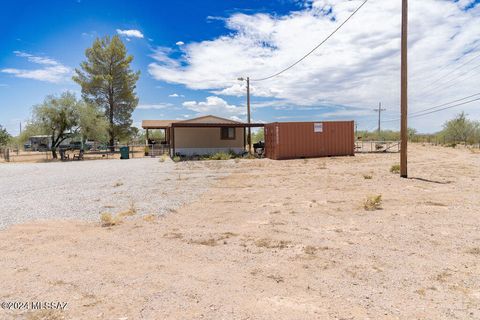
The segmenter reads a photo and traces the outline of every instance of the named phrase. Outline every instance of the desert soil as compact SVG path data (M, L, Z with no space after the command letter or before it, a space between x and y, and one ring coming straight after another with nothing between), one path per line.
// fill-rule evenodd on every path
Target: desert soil
M388 171L398 160L398 154L368 154L352 157L281 161L251 160L216 162L215 166L231 174L219 179L197 200L165 215L155 217L129 217L120 225L102 228L98 222L66 221L34 222L10 227L0 233L0 301L68 301L66 311L0 311L0 319L27 319L480 319L480 154L465 150L417 145L410 148L409 179L402 179ZM381 210L365 211L363 201L370 195L382 195ZM179 170L190 170L182 162Z

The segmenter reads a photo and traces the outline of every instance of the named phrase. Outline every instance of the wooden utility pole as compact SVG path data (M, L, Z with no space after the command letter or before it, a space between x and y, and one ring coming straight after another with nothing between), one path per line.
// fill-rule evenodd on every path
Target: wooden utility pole
M250 81L249 77L246 78L247 88L247 112L248 124L252 123L251 122L250 109ZM248 130L247 140L248 142L248 147L249 147L248 151L250 154L252 149L251 140L251 128L249 125Z
M400 175L403 179L408 177L407 168L407 155L408 133L407 115L408 109L408 92L407 94L408 84L407 60L408 58L407 54L408 38L408 0L402 0L402 19L401 42L401 143L400 166Z
M381 130L381 112L387 110L383 108L382 110L381 106L381 102L379 102L379 106L378 109L374 109L374 111L378 111L378 140L380 140Z

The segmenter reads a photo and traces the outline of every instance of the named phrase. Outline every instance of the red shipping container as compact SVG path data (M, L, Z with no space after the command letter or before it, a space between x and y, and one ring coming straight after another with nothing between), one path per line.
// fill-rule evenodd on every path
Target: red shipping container
M277 160L286 159L332 156L354 156L354 121L320 121L318 122L278 122L266 124L264 128L265 140L265 157Z

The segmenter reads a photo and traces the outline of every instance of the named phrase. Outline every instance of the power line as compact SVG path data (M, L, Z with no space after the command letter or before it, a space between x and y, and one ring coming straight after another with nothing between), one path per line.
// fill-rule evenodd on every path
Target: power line
M448 103L446 103L432 107L425 109L417 111L411 113L412 115L424 112L425 111L431 110L434 109L448 105L452 103L458 102L464 100L480 95L480 93L476 93L476 94L471 95L463 98L452 101Z
M365 0L348 18L344 21L330 34L316 46L310 51L298 60L289 66L282 70L276 73L266 77L262 78L255 79L251 79L251 81L262 81L270 79L279 75L292 68L302 61L315 51L328 40L354 16L369 0Z
M433 94L434 94L436 90L443 87L445 89L455 85L455 83L452 84L452 82L461 78L473 71L479 68L480 68L480 64L479 64L474 67L467 70L467 71L457 75L456 77L451 78L447 81L431 88L427 90L425 94L420 97L424 97L429 96ZM476 73L475 73L468 76L464 80L471 77L476 75ZM445 87L444 86L448 84L451 84Z
M454 69L446 73L435 81L431 82L425 86L422 87L422 89L427 88L433 84L437 83L439 81L446 76L451 74L457 70L462 68L464 66L473 61L479 57L480 57L480 53L479 55L477 55L471 59L465 62L458 66ZM467 55L473 52L475 52L476 49L480 47L480 42L475 46L473 47ZM447 64L446 64L438 70L438 72L442 71L451 65ZM428 78L429 77L425 78L428 79Z
M480 100L480 98L476 98L465 102L450 106L440 109L435 110L421 114L415 115L410 118L414 118L424 116L429 114L439 112L448 109L463 105L474 102Z
M432 109L440 107L440 106L449 105L456 102L470 98L474 96L480 95L480 93L478 93L464 98L452 101L451 102L440 105L422 110L416 112L416 114L410 115L409 114L408 118L414 118L438 112L448 109L463 105L474 102L480 100L480 98L478 98L467 101L449 106L439 109L433 110ZM389 122L398 121L401 119L397 118L399 119L392 119L384 120L381 122ZM432 111L426 112L424 112L428 110L432 110Z

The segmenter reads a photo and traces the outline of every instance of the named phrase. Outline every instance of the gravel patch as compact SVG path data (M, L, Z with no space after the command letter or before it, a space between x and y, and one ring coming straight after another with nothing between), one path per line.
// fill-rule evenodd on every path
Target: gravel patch
M140 159L41 163L0 164L0 230L12 224L41 219L71 219L98 220L101 212L115 213L128 210L132 204L139 214L162 214L193 201L211 185L218 178L227 175L234 163L230 161L215 162L211 161L174 163L170 159L160 162L158 158L144 158Z

